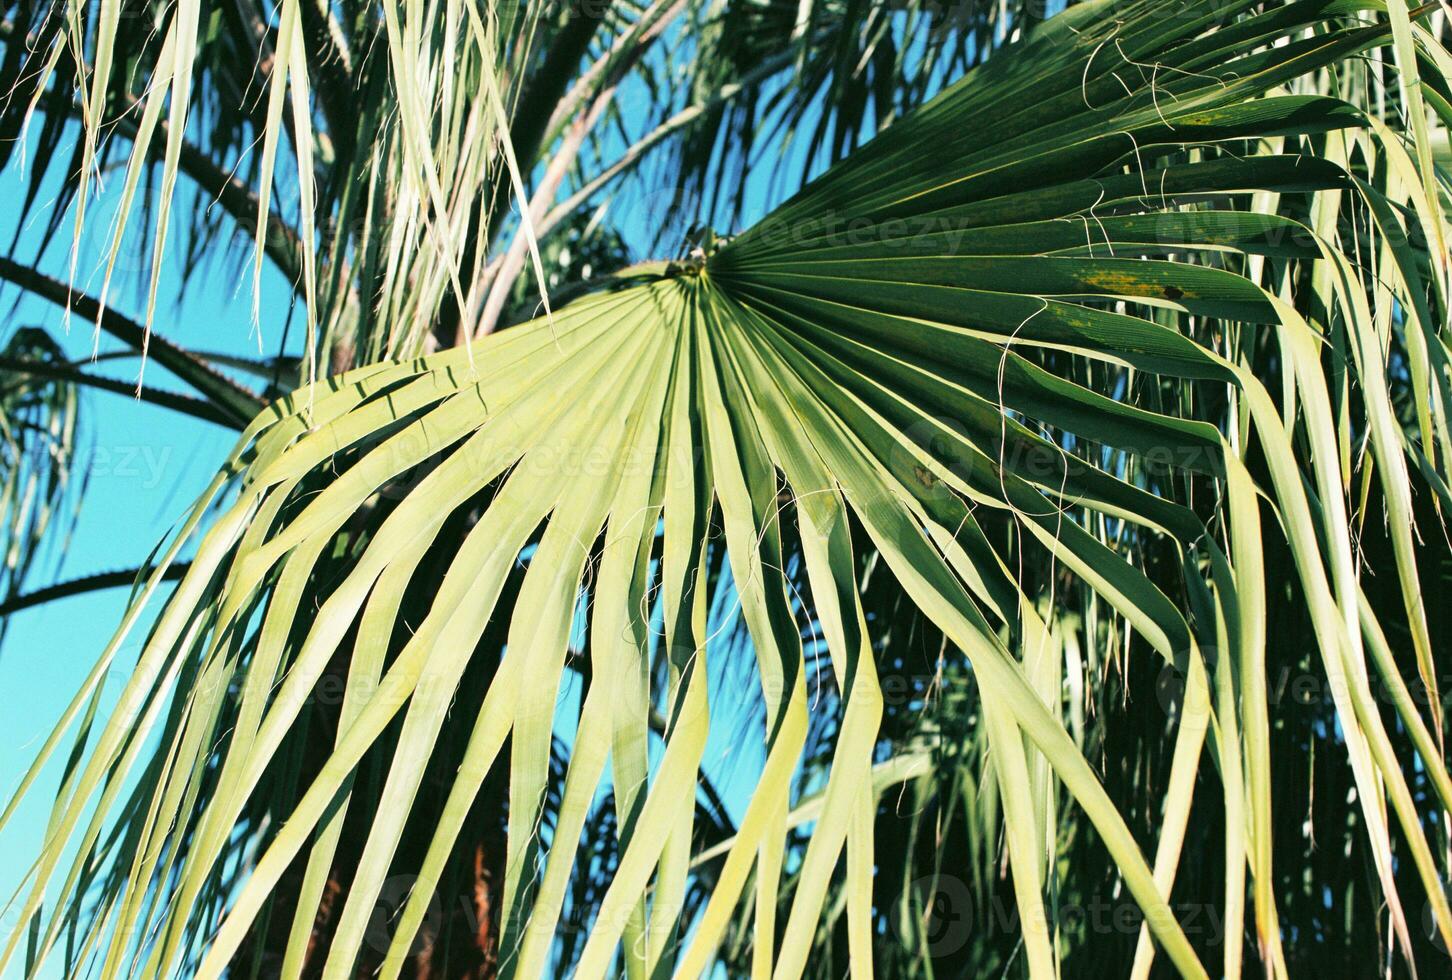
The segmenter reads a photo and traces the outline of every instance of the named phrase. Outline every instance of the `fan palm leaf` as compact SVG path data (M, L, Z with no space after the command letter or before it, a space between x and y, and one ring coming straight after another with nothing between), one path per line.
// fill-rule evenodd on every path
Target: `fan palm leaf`
M923 774L918 749L884 757L879 618L865 604L868 574L887 576L977 686L983 751L977 770L993 787L1028 973L1054 976L1066 950L1051 906L1063 810L1082 812L1144 916L1135 974L1161 955L1183 976L1241 975L1246 915L1267 971L1286 974L1271 838L1275 792L1267 690L1268 539L1284 536L1356 790L1357 820L1400 955L1413 962L1421 901L1443 941L1452 941L1439 813L1452 807L1413 524L1412 483L1447 497L1446 220L1424 133L1394 133L1346 91L1314 92L1316 74L1393 45L1411 114L1444 104L1443 51L1402 4L1321 0L1281 4L1097 2L1074 5L837 164L758 224L723 242L708 233L685 259L633 267L548 316L469 345L322 379L262 411L165 556L200 534L194 560L151 629L112 716L92 722L98 684L162 579L158 569L36 765L80 722L85 750L67 771L18 916L0 963L20 952L36 970L69 928L68 957L96 959L104 976L222 975L260 925L286 876L302 868L285 969L351 976L369 940L370 916L414 833L427 841L379 966L388 978L402 970L490 772L508 772L500 963L534 977L551 967L588 823L608 793L620 841L609 879L569 965L578 976L702 974L745 921L753 975L801 976L824 921L841 916L854 973L874 963L875 822L885 789ZM1157 839L1138 834L1088 757L1065 707L1054 585L1064 577L1184 679ZM703 857L695 800L708 736L726 721L710 680L730 633L713 604L724 593L751 640L766 759L732 835ZM1170 906L1193 807L1209 791L1222 809L1226 943L1211 967ZM325 949L309 948L324 885L366 768L378 801ZM1399 605L1368 601L1358 565L1355 502L1374 495L1386 509ZM288 763L318 689L342 653L347 681L334 741L314 773ZM445 213L425 133L412 133L416 201ZM454 746L435 821L418 825L425 775L443 744ZM814 700L802 619L821 639L835 697ZM811 795L793 789L815 731L832 729ZM1393 622L1409 636L1417 678L1406 680L1384 637ZM567 733L558 704L570 670L588 678ZM1050 564L1048 599L1021 567L1027 555ZM411 582L430 582L419 619L401 613ZM1413 381L1392 391L1386 362L1393 356ZM252 820L260 796L278 820Z

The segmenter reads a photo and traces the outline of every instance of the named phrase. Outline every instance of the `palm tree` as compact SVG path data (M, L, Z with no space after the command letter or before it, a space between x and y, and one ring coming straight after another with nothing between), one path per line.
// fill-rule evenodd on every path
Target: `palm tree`
M12 6L5 27L3 127L65 176L45 237L75 243L95 224L98 168L122 172L95 292L77 272L0 259L0 277L105 329L191 390L138 389L153 405L239 430L210 487L153 557L130 573L35 586L32 556L72 506L77 390L115 387L39 332L15 333L1 360L6 448L6 612L95 587L134 584L127 615L1 816L4 826L46 764L63 774L31 875L9 903L0 966L116 976L841 976L1412 974L1445 971L1452 934L1441 674L1452 576L1447 184L1437 159L1452 112L1444 11L1393 0L1098 0L1077 4L718 0L576 3L101 3ZM220 251L281 271L305 313L302 344L259 362L207 357L151 332L172 226L190 229L189 263ZM130 224L146 234L145 309L126 318L108 300ZM633 264L610 204L650 195L658 260ZM114 710L102 711L101 683L135 631L144 640Z

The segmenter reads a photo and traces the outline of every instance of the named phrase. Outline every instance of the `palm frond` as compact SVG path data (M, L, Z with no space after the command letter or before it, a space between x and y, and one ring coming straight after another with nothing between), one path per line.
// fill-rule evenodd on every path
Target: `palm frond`
M222 975L287 893L285 971L399 974L491 791L509 815L498 948L505 969L534 977L554 963L565 932L577 976L699 974L720 957L793 978L839 936L855 971L883 956L875 874L917 860L878 860L876 827L899 784L934 798L918 761L926 734L885 705L886 634L911 618L936 636L941 683L921 696L969 699L975 744L953 735L953 793L971 793L965 848L1005 853L1024 967L1046 977L1103 937L1075 935L1056 913L1066 824L1089 836L1143 915L1144 934L1117 948L1143 977L1158 954L1184 976L1239 975L1253 956L1273 975L1288 975L1275 823L1283 816L1267 665L1285 655L1272 641L1299 636L1331 695L1321 722L1355 793L1354 835L1403 962L1432 956L1417 909L1452 943L1441 813L1451 807L1430 619L1421 597L1439 533L1424 497L1447 497L1446 226L1442 176L1429 168L1424 135L1367 105L1363 56L1389 50L1428 69L1403 78L1436 109L1447 55L1405 7L1347 0L1175 4L1109 1L1074 5L857 149L758 224L721 243L709 232L687 258L630 270L546 317L457 349L364 367L314 384L262 412L164 557L163 570L216 504L226 504L149 634L112 717L92 723L91 699L165 571L157 571L36 765L78 724L85 750L66 775L0 966L20 953L36 971L65 935L70 970L92 962L103 976ZM409 330L448 288L472 219L441 202L437 174L459 167L468 188L504 179L469 140L426 141L428 111L401 126L392 174L419 217L388 263L427 256L431 287L397 278L375 315ZM1125 787L1083 733L1087 671L1078 640L1121 657L1125 691L1142 655L1183 681L1156 723L1170 740L1153 786ZM730 836L704 844L697 798L706 743L726 712L710 680L739 623L751 640L765 757ZM1216 813L1225 941L1211 952L1171 906L1195 812ZM619 842L591 908L577 900L585 825L608 794ZM314 766L300 762L326 678L344 678L329 753ZM419 26L388 3L390 58L412 80L445 56L404 42ZM412 882L386 944L370 944L370 915L397 873ZM310 948L326 888L346 851L347 886L328 911L326 948ZM495 126L461 95L442 111L458 127ZM479 25L487 47L509 34L503 16ZM1278 601L1289 590L1302 623L1286 625ZM402 114L424 109L419 92L399 91ZM461 77L493 70L493 49Z

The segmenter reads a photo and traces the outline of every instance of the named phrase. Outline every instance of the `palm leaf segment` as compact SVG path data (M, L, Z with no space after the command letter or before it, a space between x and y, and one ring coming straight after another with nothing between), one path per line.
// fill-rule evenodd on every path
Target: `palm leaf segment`
M0 577L0 590L8 602L18 596L43 547L47 531L67 533L68 500L74 489L73 471L77 457L77 390L65 373L64 356L50 337L36 328L20 328L0 350L0 499Z
M1036 976L1055 972L1054 937L1041 900L1053 863L1055 780L1095 826L1147 920L1140 969L1158 947L1185 976L1206 973L1167 904L1207 731L1223 784L1229 895L1249 894L1263 959L1280 963L1271 867L1267 738L1260 494L1269 498L1297 562L1397 937L1405 947L1407 920L1391 876L1395 822L1446 937L1452 926L1419 812L1369 692L1372 675L1389 686L1446 806L1452 799L1436 743L1389 657L1355 579L1337 430L1319 357L1331 323L1365 391L1360 424L1388 489L1413 461L1439 487L1447 391L1432 307L1442 308L1445 264L1417 262L1399 222L1440 236L1441 213L1397 139L1344 100L1290 92L1296 78L1388 41L1370 3L1304 2L1248 14L1252 4L1087 3L1054 20L1011 56L989 62L725 246L685 263L650 267L541 320L459 351L361 369L303 391L261 415L172 548L173 554L220 498L228 501L152 631L111 720L92 725L94 690L140 611L134 611L65 720L84 722L90 750L65 778L22 916L39 918L32 962L76 919L109 975L159 976L184 958L212 977L231 961L289 866L306 865L287 958L300 964L359 762L386 745L384 794L325 956L327 977L350 971L441 731L463 725L467 744L382 966L396 976L485 774L508 758L510 812L502 962L523 977L547 969L586 819L598 794L612 788L622 836L618 863L574 968L580 976L702 971L739 914L751 918L753 956L775 976L799 976L840 861L853 963L870 967L876 743L883 702L858 587L869 550L966 658L980 687L1028 963ZM980 520L1005 513L1187 677L1170 791L1153 860L1148 859L1059 718L1058 677L1037 656L1050 625ZM681 920L693 864L691 807L712 715L707 570L727 566L766 708L766 763L702 909ZM1425 369L1420 431L1404 436L1379 376L1383 341L1366 309L1365 282L1321 222L1278 216L1273 200L1310 191L1362 202L1392 254L1383 273L1408 303L1400 340ZM332 753L279 826L253 829L261 848L245 877L224 889L239 822L327 667L346 649L348 689ZM825 639L842 697L833 760L783 923L776 919L792 785L811 714L799 619L805 609ZM549 839L538 828L567 657L583 645L590 674ZM398 622L401 595L447 524L467 524L421 622ZM1267 279L1268 259L1316 262L1323 321L1307 322ZM1241 361L1233 338L1272 333L1284 359L1285 413ZM476 716L450 716L450 704L486 637L499 661ZM1177 541L1184 579L1154 583L1133 561L1133 540ZM1221 391L1225 425L1181 419L1165 391ZM1224 972L1239 976L1242 901L1230 901ZM1194 510L1162 488L1195 482L1215 504ZM1415 611L1416 565L1399 550L1401 585ZM1441 49L1411 27L1428 78ZM665 738L651 750L650 705L665 709ZM1426 629L1414 611L1409 626L1431 677ZM1242 461L1256 446L1268 478L1258 488ZM1284 152L1244 159L1234 150L1267 139ZM42 896L59 881L59 915L40 916ZM783 558L783 527L799 540L800 566ZM100 899L81 917L82 891L98 880ZM85 859L59 874L77 840Z

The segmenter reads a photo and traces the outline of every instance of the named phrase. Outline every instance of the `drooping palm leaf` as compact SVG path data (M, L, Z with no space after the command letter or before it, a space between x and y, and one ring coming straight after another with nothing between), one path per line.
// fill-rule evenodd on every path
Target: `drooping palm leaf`
M373 955L389 977L403 966L490 772L508 761L501 964L529 977L552 962L585 822L602 793L613 793L620 851L571 964L580 976L702 972L743 914L755 970L789 978L803 973L832 894L856 971L874 962L874 822L885 787L922 774L909 753L882 759L877 617L864 606L868 573L884 576L946 641L953 674L972 673L995 800L1029 973L1053 975L1065 944L1044 895L1055 888L1060 812L1082 813L1148 923L1134 970L1147 971L1155 948L1185 976L1208 974L1169 903L1203 769L1218 774L1227 924L1219 972L1240 975L1247 892L1260 961L1282 975L1267 693L1268 542L1284 536L1355 785L1359 826L1401 955L1410 959L1423 900L1442 938L1452 938L1434 825L1452 790L1441 756L1440 708L1421 714L1412 693L1437 677L1411 531L1410 480L1446 495L1446 276L1440 184L1415 143L1342 95L1298 91L1302 78L1390 44L1434 67L1446 58L1429 35L1370 1L1309 0L1261 10L1253 3L1091 3L1074 7L854 153L756 227L679 263L641 267L542 319L466 348L358 369L302 391L259 416L171 553L219 499L227 503L151 633L119 703L63 781L47 838L7 948L36 966L73 924L68 954L113 976L226 971L287 880L299 880L286 958L342 977ZM1053 587L1063 576L1184 677L1157 838L1137 837L1063 709ZM763 711L766 762L733 835L704 855L693 808L705 744L722 711L708 687L725 636L712 600L726 590L750 636ZM1353 544L1357 500L1384 502L1398 605L1367 601ZM314 773L287 762L321 684L343 657L346 686L331 752ZM364 804L366 832L325 948L308 949L342 828ZM365 951L374 904L404 862L413 884L385 950ZM566 670L586 672L562 788L550 789ZM822 704L833 712L830 757L809 800L792 791ZM814 702L800 617L822 636L837 696ZM42 756L86 708L138 605ZM1395 624L1421 677L1407 681L1382 635ZM1020 566L1026 555L1050 562L1047 599ZM685 901L710 867L704 909ZM1392 388L1389 356L1417 381ZM811 831L788 855L789 826ZM1399 692L1386 711L1372 686Z

